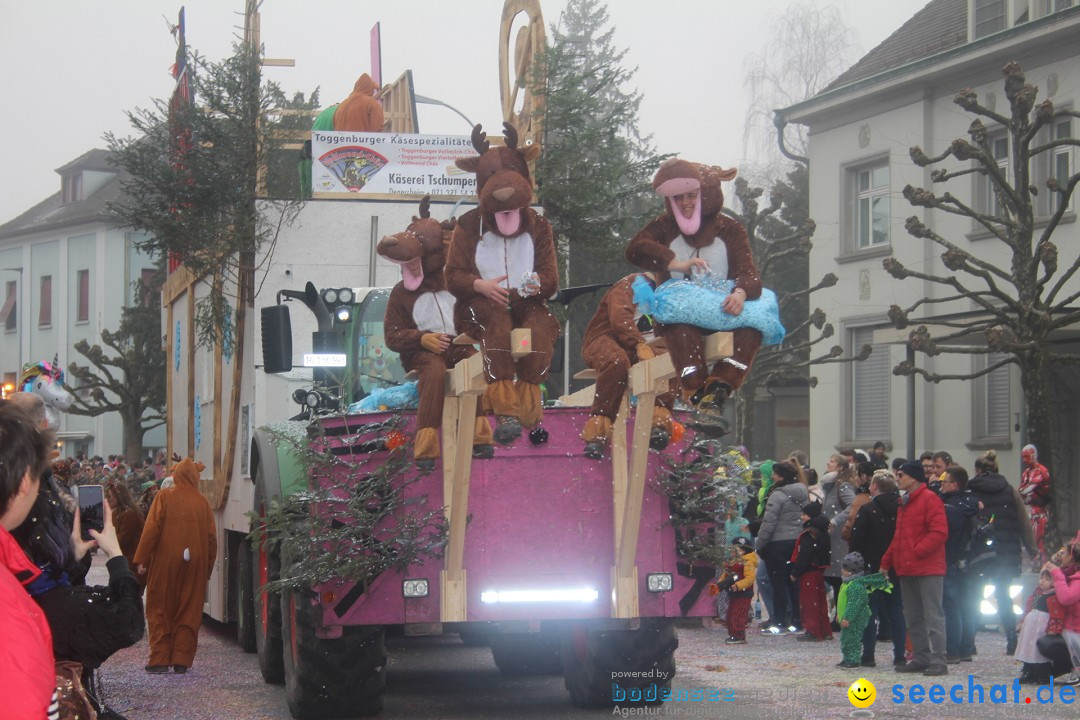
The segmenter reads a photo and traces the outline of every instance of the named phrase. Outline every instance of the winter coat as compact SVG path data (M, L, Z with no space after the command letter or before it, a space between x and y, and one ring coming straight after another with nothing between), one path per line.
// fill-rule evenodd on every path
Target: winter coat
M867 484L855 488L855 497L848 509L845 511L847 515L847 519L843 524L841 531L842 538L849 543L849 551L850 549L851 530L862 507L871 501L872 497L870 494L869 485Z
M142 516L137 510L121 509L114 517L114 526L116 530L117 538L123 555L127 560L129 568L141 588L145 587L145 575L137 575L137 566L133 559L143 532L144 520Z
M828 473L821 484L824 497L822 505L822 513L831 523L830 537L832 554L832 560L824 575L831 577L842 577L841 566L842 560L848 551L848 544L843 535L843 527L847 520L856 494L854 485L847 482L837 482L836 473Z
M57 686L50 628L43 612L31 598L24 586L42 573L31 561L6 529L0 527L0 638L0 697L3 703L3 717L15 720L44 720Z
M816 570L823 570L830 565L830 555L829 520L822 515L818 515L806 522L806 528L798 538L791 559L792 565L790 573L793 577L800 578L803 574Z
M57 483L51 471L47 471L42 475L37 497L27 519L10 534L37 567L42 570L42 575L27 589L33 596L58 585L77 584L82 582L90 566L91 558L88 553L81 562L75 559L74 547L71 539L76 502L69 492Z
M984 506L982 513L987 519L994 516L994 555L990 558L983 558L978 561L978 572L982 575L992 577L1016 577L1020 575L1021 553L1021 543L1032 553L1035 546L1030 520L1019 492L1001 474L987 473L974 477L969 481L968 488Z
M776 541L796 540L802 531L802 508L808 501L808 492L806 487L797 481L786 485L775 486L769 496L760 528L756 540L756 549L760 552L768 543Z
M1075 569L1068 577L1061 568L1055 568L1050 572L1053 579L1056 599L1065 609L1064 629L1080 634L1080 572Z
M726 589L728 593L737 597L748 597L753 595L753 589L757 574L758 558L757 554L753 552L747 552L739 559L725 564L724 569L718 580L723 581L731 577L735 578L735 582Z
M898 577L923 576L944 576L946 571L945 552L944 546L948 536L948 528L942 499L920 482L916 487L903 498L897 517L893 540L881 561L882 572L895 568Z
M946 517L948 528L948 538L946 542L946 562L950 573L960 567L962 560L966 561L964 544L969 534L971 520L979 513L978 500L970 491L954 491L943 493L941 497L945 507Z
M896 519L900 505L900 496L898 492L889 492L874 497L860 509L852 528L849 551L862 553L866 566L866 572L876 572L880 567L881 560L892 541L895 531Z
M114 653L139 641L144 634L144 620L141 588L129 568L127 560L122 555L110 559L107 563L110 579L108 586L57 587L35 598L45 613L53 634L53 648L56 659L75 661L90 669L95 669Z

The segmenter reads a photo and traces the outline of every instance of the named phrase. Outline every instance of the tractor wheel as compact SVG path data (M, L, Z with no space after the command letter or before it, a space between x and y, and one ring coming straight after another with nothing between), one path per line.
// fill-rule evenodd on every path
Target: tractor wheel
M320 609L312 604L308 594L291 591L285 593L282 599L285 618L283 629L286 698L291 714L299 719L346 718L374 715L382 710L386 683L385 670L387 659L383 627L346 627L341 638L334 639L317 638L316 629L320 623Z
M238 545L236 561L233 568L234 574L236 605L235 611L237 638L238 644L244 652L251 653L256 651L254 600L254 581L252 553L250 544L245 537Z
M281 627L281 596L277 593L268 593L265 589L266 583L278 579L280 570L280 559L277 553L270 552L264 543L259 543L253 546L252 561L252 576L254 631L256 649L260 671L266 683L282 685L285 679ZM265 508L265 499L260 493L257 497L257 507L260 511Z
M623 691L640 690L646 699L634 701L636 705L657 704L657 700L647 700L651 686L655 685L656 691L669 687L675 671L674 652L679 645L673 622L667 619L642 619L638 630L603 630L591 628L588 622L575 622L563 630L561 652L565 685L575 706L590 708L607 707L627 703L615 696L614 683Z
M563 671L560 656L560 638L558 634L550 631L542 631L537 633L519 633L497 634L490 637L492 654L495 664L503 675L544 675L559 674Z

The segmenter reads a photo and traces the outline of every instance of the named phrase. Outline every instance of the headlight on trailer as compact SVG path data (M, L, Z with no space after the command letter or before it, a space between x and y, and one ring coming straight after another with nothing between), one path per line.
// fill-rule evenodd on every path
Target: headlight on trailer
M673 576L669 573L651 573L647 575L647 590L654 593L671 591L673 588Z

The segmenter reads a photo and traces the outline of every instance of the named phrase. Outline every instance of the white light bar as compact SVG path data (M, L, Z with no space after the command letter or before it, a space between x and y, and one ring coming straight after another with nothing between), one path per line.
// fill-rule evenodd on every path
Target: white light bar
M509 603L566 602L575 602L588 603L596 601L599 596L598 590L591 588L564 588L562 589L531 589L498 591L492 590L481 593L481 601L486 604Z
M304 367L346 367L346 355L342 353L306 353L303 357L303 363Z

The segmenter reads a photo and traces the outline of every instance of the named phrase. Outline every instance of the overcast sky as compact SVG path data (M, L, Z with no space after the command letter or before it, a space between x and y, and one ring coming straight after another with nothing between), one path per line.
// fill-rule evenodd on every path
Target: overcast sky
M60 189L55 170L93 147L104 147L103 133L130 134L124 112L170 95L173 81L168 72L176 49L165 22L174 22L181 4L186 6L188 45L215 60L227 56L233 36L242 28L243 0L0 0L0 97L5 98L0 124L7 159L0 177L0 223L8 221ZM497 130L501 121L498 81L498 36L503 0L265 0L262 10L262 35L267 57L296 59L295 68L267 68L265 75L290 91L320 88L323 107L345 98L359 74L369 70L369 30L381 21L384 82L412 68L415 92L452 104L474 121ZM616 47L629 49L627 64L639 68L633 84L644 94L639 129L653 135L658 151L679 153L688 159L732 166L742 161L742 128L747 104L742 89L742 58L758 50L773 20L783 13L791 0L608 0ZM874 47L923 6L927 0L835 0L865 51ZM447 109L421 105L419 110L421 132L469 134L465 121ZM557 22L566 0L540 0L547 25ZM688 113L686 98L694 98Z

